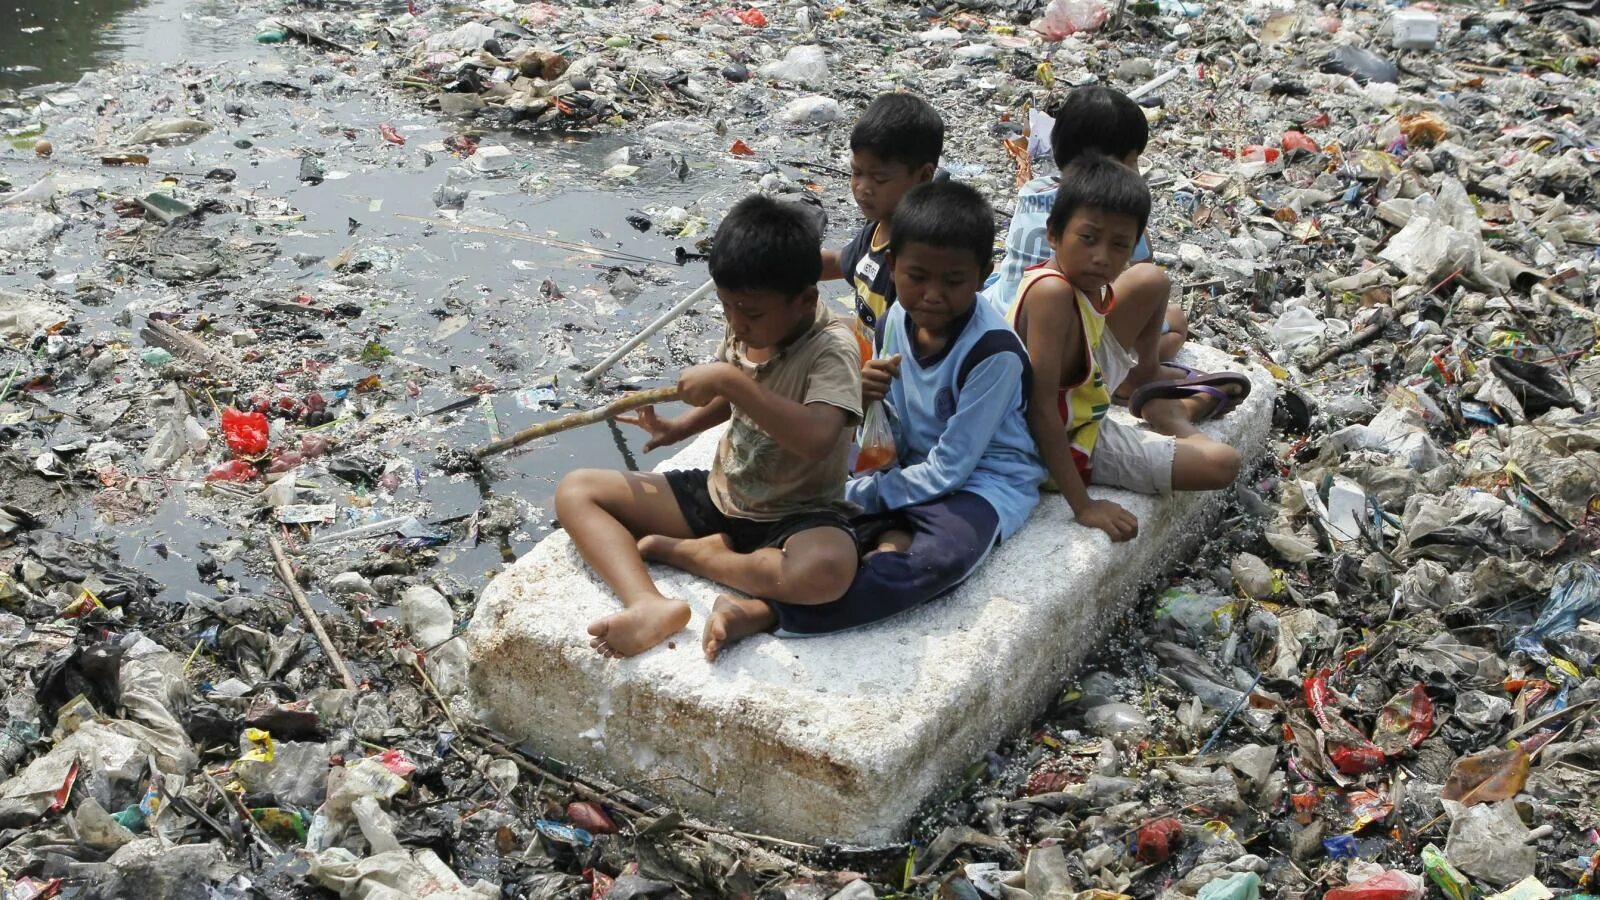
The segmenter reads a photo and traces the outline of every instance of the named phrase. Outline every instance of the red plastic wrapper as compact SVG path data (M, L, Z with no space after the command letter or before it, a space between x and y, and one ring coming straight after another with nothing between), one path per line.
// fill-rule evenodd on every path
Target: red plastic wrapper
M1024 789L1024 796L1036 796L1040 794L1061 792L1076 781L1069 772L1044 769L1038 769L1031 774Z
M761 10L753 8L748 8L735 13L736 18L748 26L755 28L763 28L767 26L768 20Z
M416 766L402 750L391 749L381 752L376 758L380 764L391 772L403 778L407 777L416 770Z
M1319 152L1320 148L1317 143L1302 132L1297 130L1290 130L1283 134L1280 142L1283 150L1288 151L1302 150L1311 153Z
M1332 691L1328 683L1330 673L1326 668L1304 681L1304 690L1307 704L1324 733L1324 745L1328 756L1337 770L1345 775L1358 775L1381 767L1387 760L1386 755L1357 729L1331 709Z
M567 817L575 826L593 834L612 834L618 832L618 827L599 805L589 802L573 802L566 807Z
M1391 870L1361 882L1330 890L1324 896L1324 900L1421 900L1424 894L1419 877Z
M311 459L326 455L329 449L329 440L317 435L302 435L300 451L304 458Z
M222 411L222 428L227 445L232 452L239 456L258 456L265 452L268 446L269 426L266 416L260 412L245 412L229 407Z
M591 900L602 900L614 885L614 879L600 871L591 868L583 871L583 878L591 880L591 889L590 896Z
M1393 804L1382 792L1371 790L1349 792L1346 798L1355 821L1351 829L1352 832L1358 832L1372 824L1386 819L1393 812Z
M405 145L406 139L391 125L386 123L379 126L380 134L385 141L398 145Z
M277 474L289 471L302 464L305 458L303 452L289 450L276 452L272 461L267 468L268 474Z
M260 477L254 465L244 459L233 459L219 464L208 472L204 480L209 482L220 481L243 483L253 481Z
M1182 843L1183 835L1183 826L1178 820L1168 817L1148 823L1139 829L1136 841L1136 856L1140 862L1149 865L1165 862Z
M1434 707L1422 684L1418 683L1409 690L1393 697L1379 713L1373 735L1374 743L1389 756L1395 756L1419 745L1430 734L1434 720Z

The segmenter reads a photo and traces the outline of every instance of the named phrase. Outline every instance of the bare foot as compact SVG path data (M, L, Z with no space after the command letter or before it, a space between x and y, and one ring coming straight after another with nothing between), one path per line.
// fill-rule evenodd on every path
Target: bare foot
M714 661L723 649L736 641L770 629L776 625L776 616L764 601L723 594L716 599L703 634L703 650L708 661Z
M657 595L637 600L625 610L591 623L586 630L594 637L590 645L602 655L611 658L630 657L648 650L684 628L689 623L690 609L687 603Z
M659 535L648 535L638 541L637 547L641 557L647 561L669 565L694 574L702 574L705 570L705 561L709 556L728 553L732 549L726 535L715 534L693 539L680 539Z

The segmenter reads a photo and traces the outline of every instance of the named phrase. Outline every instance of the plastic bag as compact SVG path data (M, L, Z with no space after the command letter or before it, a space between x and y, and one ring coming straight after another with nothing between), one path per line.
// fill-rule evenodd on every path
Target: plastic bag
M864 418L857 437L858 451L853 472L860 473L876 471L894 463L898 457L895 441L887 412L881 400L870 405Z
M1543 640L1570 632L1577 628L1581 618L1600 618L1600 568L1581 562L1572 562L1564 565L1556 571L1548 600L1534 624L1516 638L1512 645L1542 659L1548 656L1540 644Z
M223 410L222 417L222 427L227 445L232 452L240 456L257 456L265 452L268 446L269 424L265 415L259 412L246 412L230 407Z
M242 483L253 481L260 477L259 473L252 464L242 459L233 459L219 464L209 471L205 477L204 481L224 481Z
M1109 13L1102 0L1052 0L1043 17L1033 22L1031 28L1049 40L1056 41L1077 33L1096 31L1106 23Z
M811 87L825 86L829 79L829 67L826 55L822 47L814 45L802 45L791 48L781 60L770 62L760 67L759 72L763 77L779 81L791 82Z
M1268 329L1268 336L1277 344L1288 349L1314 342L1321 338L1327 330L1327 325L1311 309L1301 306L1287 308L1275 324Z
M1392 62L1369 50L1348 44L1338 47L1321 65L1322 72L1350 76L1363 85L1373 81L1384 83L1397 83L1399 78L1399 68Z
M1423 878L1402 872L1390 870L1366 880L1328 891L1324 896L1324 900L1421 900L1424 893Z

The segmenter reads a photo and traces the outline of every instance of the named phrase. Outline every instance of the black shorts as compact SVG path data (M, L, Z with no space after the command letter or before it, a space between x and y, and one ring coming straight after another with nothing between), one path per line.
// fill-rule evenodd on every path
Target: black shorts
M709 471L696 469L669 471L664 476L685 520L694 536L703 537L715 534L727 535L733 550L739 553L749 553L768 547L780 548L793 535L818 527L832 527L841 529L854 538L849 519L840 512L820 511L803 513L773 521L759 521L727 516L716 507L708 491Z

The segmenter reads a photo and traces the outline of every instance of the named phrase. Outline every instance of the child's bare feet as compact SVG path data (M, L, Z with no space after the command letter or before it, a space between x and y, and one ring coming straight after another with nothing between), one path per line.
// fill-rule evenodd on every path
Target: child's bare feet
M590 645L602 655L610 658L631 657L651 648L687 626L690 616L690 607L683 601L655 595L647 598L640 598L623 611L591 623L586 630L594 637Z
M703 633L703 650L708 661L714 661L724 648L737 641L772 628L776 623L776 618L771 609L764 601L723 594L716 599Z
M725 534L713 534L701 538L681 539L660 535L648 535L638 540L637 549L645 561L665 564L695 574L702 574L705 570L704 562L708 557L718 554L724 554L731 551L731 546Z

